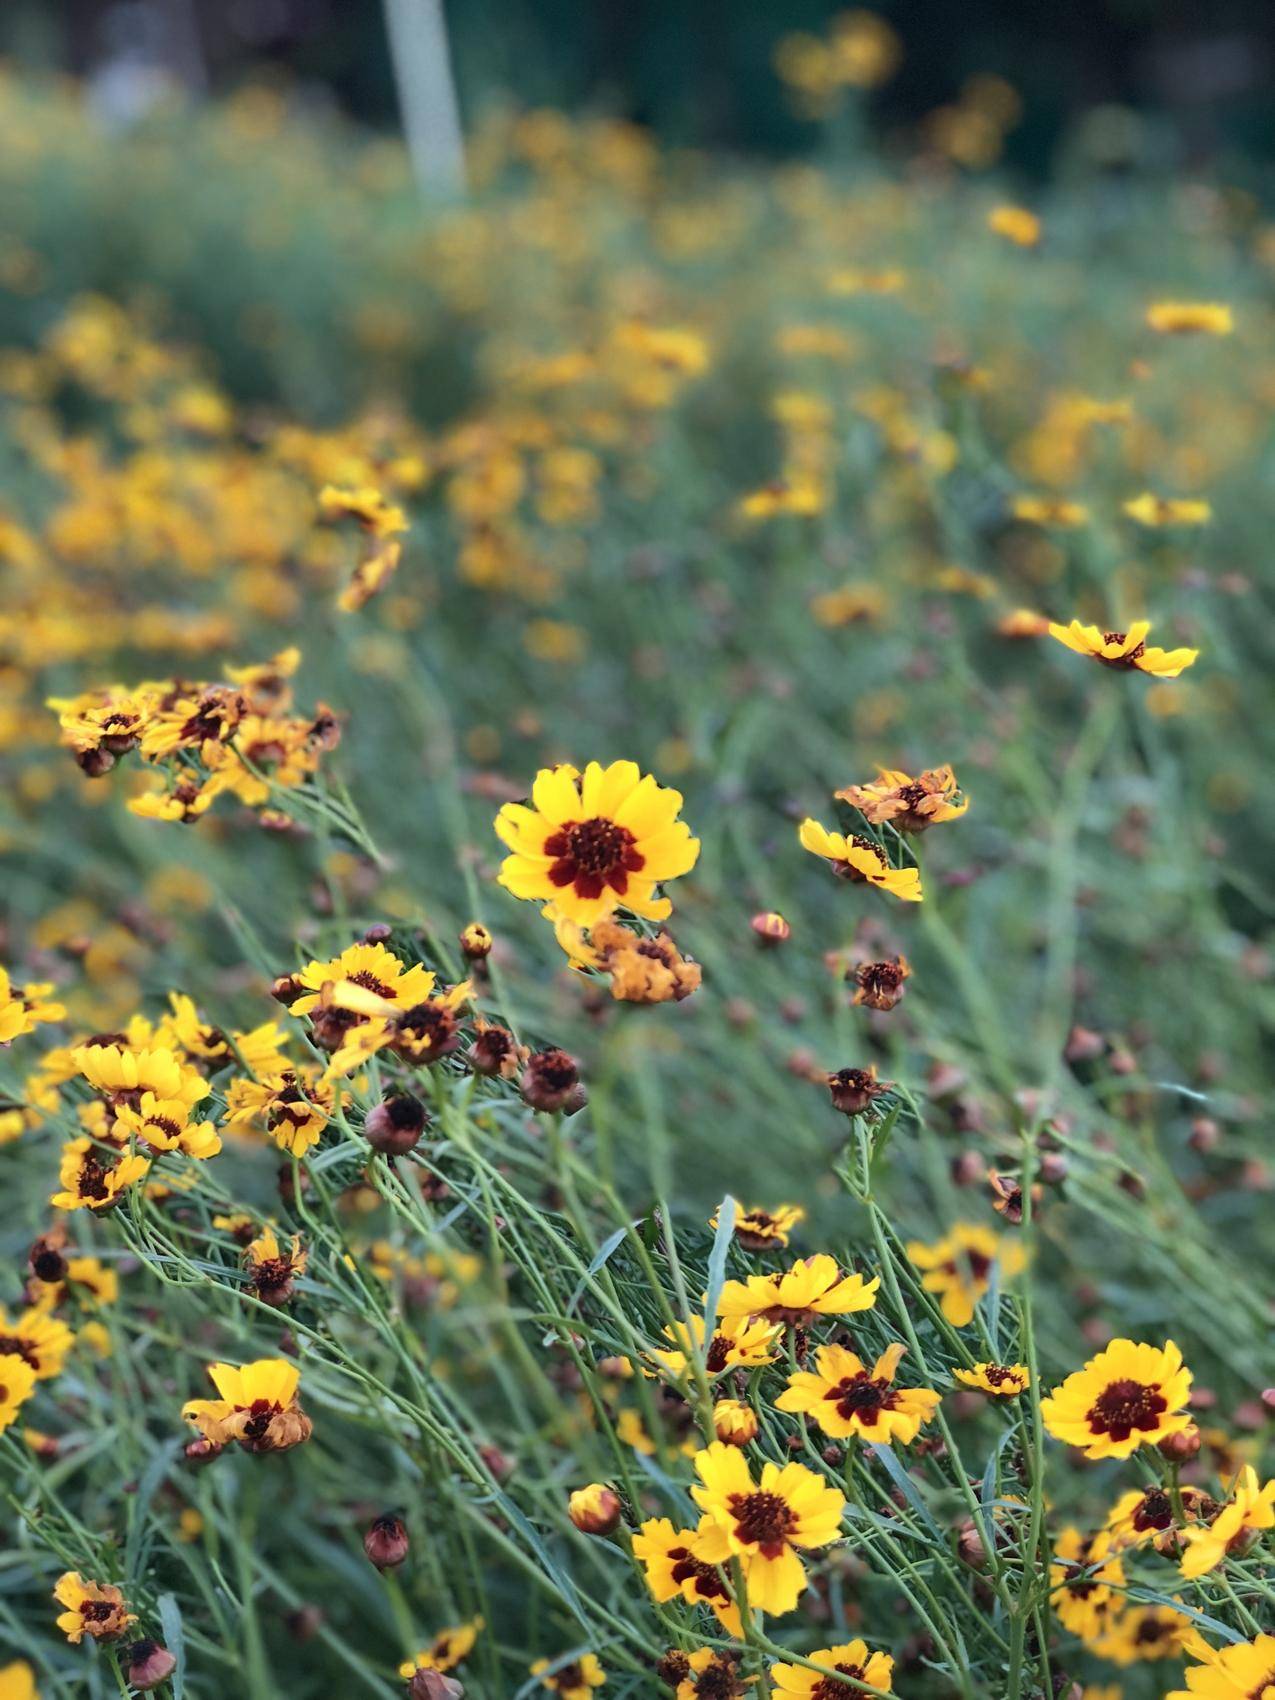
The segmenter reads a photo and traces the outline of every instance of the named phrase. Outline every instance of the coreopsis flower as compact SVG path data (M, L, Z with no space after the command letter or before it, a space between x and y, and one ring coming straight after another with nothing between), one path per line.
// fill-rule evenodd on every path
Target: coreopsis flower
M851 804L873 825L891 824L900 832L920 833L932 826L961 817L969 809L969 800L961 791L952 767L946 764L937 769L924 771L915 778L900 770L879 769L877 780L858 785L850 785L834 793L837 799Z
M824 481L808 475L795 474L791 476L776 478L748 492L738 500L737 511L742 518L752 521L763 521L783 515L818 515L828 506L828 490Z
M222 1447L233 1441L249 1452L260 1453L286 1450L309 1439L313 1425L296 1399L300 1376L297 1366L281 1359L261 1359L239 1367L220 1362L208 1366L208 1373L221 1397L216 1400L189 1400L183 1407L182 1417L195 1425L206 1439Z
M551 903L556 914L586 928L621 906L648 919L663 920L672 910L668 899L654 897L656 885L689 872L699 856L699 842L680 819L681 793L661 786L631 761L616 761L605 768L591 761L582 774L568 766L540 770L533 785L531 805L507 803L496 817L495 831L512 853L503 861L498 881L516 897Z
M75 1047L72 1056L77 1072L117 1110L124 1106L137 1107L148 1092L157 1101L178 1103L188 1110L208 1095L208 1082L174 1051L162 1046L134 1048L117 1044L91 1044Z
M1145 317L1148 327L1159 334L1166 335L1201 334L1220 336L1229 335L1234 329L1233 311L1228 305L1217 303L1162 301L1148 306Z
M771 1211L759 1207L737 1208L733 1224L733 1233L740 1246L754 1252L786 1249L792 1229L805 1218L806 1212L801 1206L784 1204ZM715 1230L719 1224L716 1210L709 1220L709 1226Z
M880 1444L910 1443L937 1411L942 1396L928 1388L907 1389L894 1386L894 1377L906 1348L899 1342L886 1347L870 1371L853 1351L836 1344L821 1346L815 1354L815 1371L796 1371L790 1375L786 1391L775 1401L777 1410L808 1414L833 1439L856 1437Z
M194 1002L189 996L174 991L169 993L170 1014L161 1025L162 1037L175 1048L179 1047L190 1057L196 1057L206 1062L221 1063L232 1056L230 1041L222 1030L204 1023Z
M458 942L462 953L468 961L479 963L483 961L490 955L494 945L493 935L485 925L475 921L466 925L458 936Z
M1168 651L1153 646L1148 649L1145 639L1150 629L1150 621L1135 622L1126 632L1116 631L1103 632L1097 626L1086 626L1074 618L1067 627L1050 622L1049 634L1070 649L1117 670L1137 670L1159 678L1174 679L1197 659L1199 651L1184 647Z
M988 228L1013 244L1025 248L1035 248L1040 242L1042 227L1039 217L1028 209L1003 203L990 210L987 220Z
M562 1700L589 1700L593 1692L606 1684L606 1673L595 1654L586 1653L579 1658L554 1669L549 1659L538 1659L530 1667L531 1675L540 1677L540 1684L543 1688L560 1696Z
M692 1550L698 1531L689 1529L677 1529L668 1518L646 1520L633 1538L633 1554L643 1568L648 1586L655 1601L662 1604L678 1596L690 1605L707 1604L725 1631L734 1637L743 1634L739 1610L718 1566L696 1557ZM701 1528L710 1520L706 1517L701 1522Z
M119 1203L125 1189L143 1179L150 1170L150 1161L140 1155L111 1153L88 1138L77 1138L64 1143L59 1168L60 1189L51 1195L50 1204L64 1210L87 1208L100 1212L111 1209Z
M1028 608L1018 607L1007 612L998 619L996 629L998 636L1013 639L1028 639L1048 635L1050 623L1048 617Z
M39 1025L61 1021L65 1016L65 1007L49 997L54 989L52 983L30 982L15 989L7 971L0 965L0 1045L7 1045L14 1039L31 1032Z
M770 1665L770 1676L777 1700L850 1700L857 1691L852 1682L864 1683L883 1692L891 1692L894 1662L891 1656L882 1652L871 1652L863 1641L857 1639L851 1642L819 1649L808 1655L812 1661L853 1681L844 1683L806 1667L780 1663Z
M975 1224L957 1223L941 1239L930 1246L917 1241L907 1243L906 1252L913 1264L923 1272L922 1287L938 1296L943 1316L955 1327L963 1327L972 1320L976 1306L989 1289L992 1264L999 1262L1001 1275L1008 1278L1022 1271L1026 1256L1016 1240L999 1238L989 1229Z
M1207 1656L1208 1662L1189 1667L1185 1673L1186 1688L1165 1694L1164 1700L1255 1700L1265 1700L1275 1683L1275 1634L1260 1634L1252 1640L1210 1650Z
M519 1045L513 1033L501 1025L479 1017L473 1023L470 1046L465 1059L472 1072L485 1077L498 1077L509 1080L517 1078L528 1061L529 1053L526 1047Z
M30 1366L37 1380L54 1379L61 1371L74 1342L75 1335L66 1323L50 1313L50 1298L42 1297L39 1303L29 1307L13 1318L0 1308L0 1354L16 1354Z
M1123 503L1123 512L1142 526L1153 529L1175 526L1198 526L1208 523L1212 517L1212 507L1206 500L1196 499L1159 497L1150 492L1145 492Z
M683 1000L700 987L702 972L698 964L682 955L667 932L649 939L606 916L592 924L585 944L580 928L558 919L555 931L576 965L596 969L610 976L612 998L641 1005Z
M812 818L806 818L799 830L799 839L803 848L828 862L836 876L854 883L866 883L906 901L921 901L923 896L919 871L915 868L895 868L890 865L883 850L872 840L858 835L847 836L829 831Z
M1057 529L1073 529L1085 524L1089 517L1089 511L1083 504L1058 496L1021 493L1013 498L1010 510L1014 518L1027 523Z
M691 1487L692 1496L705 1514L692 1546L693 1555L707 1563L722 1564L737 1556L743 1564L750 1606L773 1616L793 1610L808 1581L798 1551L824 1547L840 1538L845 1499L840 1491L801 1463L764 1463L758 1483L754 1483L747 1461L738 1448L714 1441L693 1460L701 1485Z
M154 1092L144 1091L136 1108L123 1102L116 1109L115 1132L131 1137L153 1152L179 1150L192 1158L207 1159L221 1152L221 1140L210 1120L194 1122L190 1119L190 1108L184 1100L158 1098Z
M1213 1570L1228 1556L1240 1556L1262 1531L1275 1527L1275 1479L1260 1485L1254 1466L1246 1465L1234 1483L1233 1496L1207 1525L1189 1527L1181 1533L1186 1545L1181 1558L1181 1572L1187 1578L1196 1578Z
M459 1665L472 1650L485 1624L482 1617L476 1617L466 1623L442 1629L436 1634L428 1647L418 1651L414 1658L400 1665L399 1674L407 1681L419 1670L433 1670L445 1673Z
M738 1314L723 1320L705 1345L705 1320L697 1315L684 1322L675 1322L665 1326L662 1332L672 1343L672 1349L651 1350L649 1357L658 1368L676 1379L685 1375L693 1352L702 1352L706 1374L714 1377L734 1368L755 1368L773 1361L776 1354L776 1341L780 1330L778 1324Z
M299 1158L318 1142L330 1118L333 1101L331 1090L318 1080L316 1069L286 1070L257 1079L237 1078L229 1081L226 1091L226 1125L237 1130L264 1132L279 1149Z
M622 1512L621 1501L613 1488L604 1483L593 1483L573 1491L568 1498L568 1516L575 1527L583 1533L600 1536L610 1534L618 1525Z
M64 1609L57 1618L57 1624L72 1645L78 1645L86 1635L97 1641L117 1640L138 1617L128 1611L124 1595L116 1586L86 1580L77 1572L65 1572L54 1587L54 1598Z
M1134 1488L1121 1495L1105 1518L1104 1527L1111 1533L1114 1544L1120 1547L1153 1544L1164 1556L1179 1556L1182 1545L1173 1498L1168 1489L1157 1484L1144 1489ZM1179 1493L1187 1524L1206 1523L1218 1510L1217 1503L1200 1489L1189 1484L1181 1484Z
M73 752L80 768L88 777L100 777L109 771L119 757L136 748L159 693L145 686L134 693L114 687L90 692L74 698L51 698L46 705L58 715L62 744Z
M875 1063L865 1069L846 1067L829 1074L826 1079L833 1107L842 1114L853 1117L869 1109L875 1101L892 1090L894 1082L878 1080Z
M841 1316L868 1310L875 1305L880 1276L867 1281L859 1273L843 1274L834 1257L823 1252L794 1264L789 1270L727 1281L722 1289L717 1312L723 1322L749 1318L796 1327L808 1326L817 1316Z
M430 1065L457 1050L461 1042L460 1011L472 994L472 981L466 980L437 995L420 1000L393 1017L390 1026L389 1046L401 1059L419 1067Z
M1027 1367L1021 1364L1006 1365L992 1362L979 1362L970 1369L956 1368L953 1372L955 1379L965 1386L984 1393L994 1398L1007 1399L1017 1397L1030 1386L1030 1373Z
M1194 1623L1183 1611L1172 1606L1148 1605L1132 1605L1116 1612L1102 1632L1091 1644L1091 1650L1098 1656L1125 1668L1141 1662L1180 1657L1186 1651L1197 1657L1207 1656L1209 1650Z
M31 1396L37 1379L35 1370L25 1356L11 1350L0 1352L0 1433L9 1428L16 1419L22 1406Z
M266 1225L245 1249L245 1263L248 1285L268 1305L283 1305L292 1295L295 1278L304 1274L307 1264L307 1253L303 1247L300 1236L294 1234L288 1247L281 1244L273 1226Z
M49 1265L45 1256L33 1246L31 1260L33 1276L40 1289L39 1296L42 1307L54 1308L70 1297L83 1309L92 1310L115 1303L119 1295L119 1279L116 1270L91 1255L65 1258L50 1281L48 1275Z
M24 1660L17 1660L0 1668L0 1700L40 1700L32 1667Z
M291 1013L297 1016L311 1015L322 1005L324 988L343 983L371 994L377 1005L357 1009L352 999L347 1010L350 1021L368 1019L370 1013L380 1013L379 1004L389 1004L396 1010L404 1010L427 999L434 990L436 975L419 964L407 966L382 943L361 941L349 946L338 955L325 961L311 960L291 978L301 992L290 1001ZM327 1043L328 1034L317 1032L316 1036L329 1050L337 1047Z
M388 501L380 491L370 485L347 490L326 484L319 492L318 501L319 517L329 524L347 518L355 520L361 529L379 538L386 538L407 531L408 523L402 510Z
M569 1110L582 1090L577 1061L561 1048L552 1047L532 1054L527 1060L520 1079L520 1089L526 1102L533 1108L548 1113Z
M741 1446L749 1444L756 1436L759 1430L759 1420L754 1409L743 1401L732 1399L720 1399L713 1406L714 1431L717 1439L728 1444Z
M181 751L195 754L205 767L215 768L224 754L224 748L234 737L248 707L243 694L230 686L214 685L186 687L178 685L163 694L153 706L142 729L140 740L141 755L151 761L160 761Z
M1055 1544L1050 1573L1052 1589L1051 1604L1063 1626L1089 1644L1107 1629L1123 1601L1122 1591L1125 1580L1123 1565L1107 1531L1101 1530L1089 1536L1071 1526L1060 1531Z
M866 1007L883 1012L893 1009L904 997L906 989L904 982L911 977L911 969L905 957L900 955L891 959L861 963L853 971L851 978L856 988L851 1000L853 1005Z
M1056 1438L1082 1449L1087 1459L1126 1458L1142 1445L1155 1444L1192 1426L1185 1408L1193 1379L1176 1345L1170 1340L1161 1348L1117 1338L1040 1402L1046 1430Z

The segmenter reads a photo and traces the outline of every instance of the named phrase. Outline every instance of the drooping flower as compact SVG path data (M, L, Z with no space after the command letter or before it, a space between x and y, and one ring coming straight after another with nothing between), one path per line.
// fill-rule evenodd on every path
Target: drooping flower
M1015 1239L1000 1239L989 1229L976 1224L957 1223L938 1241L931 1245L915 1241L907 1243L906 1252L913 1264L923 1271L922 1286L939 1297L942 1314L954 1327L965 1327L973 1318L976 1305L989 1290L992 1265L999 1261L1001 1275L1008 1278L1022 1271L1026 1259L1021 1246Z
M1166 679L1176 678L1197 659L1199 651L1184 647L1168 651L1144 644L1151 625L1148 621L1135 622L1127 631L1104 631L1073 619L1067 627L1052 621L1049 626L1050 635L1073 651L1117 670L1135 670Z
M863 1694L853 1683L864 1683L883 1692L891 1692L894 1661L890 1655L877 1651L870 1651L864 1641L857 1639L851 1642L818 1649L807 1656L814 1662L853 1681L841 1682L837 1676L826 1676L804 1666L777 1663L770 1666L770 1677L778 1700L851 1700L856 1693Z
M806 818L799 830L799 838L803 848L828 862L837 876L852 883L866 883L906 901L919 903L923 896L919 870L915 868L895 868L890 865L883 850L873 840L857 835L848 836L829 831L812 818Z
M300 1372L296 1366L281 1359L261 1359L239 1367L223 1363L208 1365L208 1373L221 1397L216 1400L192 1400L183 1407L183 1417L194 1424L207 1439L220 1446L235 1441L247 1451L260 1453L286 1450L310 1438L312 1423L297 1401Z
M910 1443L937 1411L942 1396L932 1389L895 1387L893 1379L906 1348L899 1342L888 1347L869 1370L854 1352L837 1344L822 1345L815 1353L815 1371L793 1371L786 1389L775 1402L777 1410L809 1414L826 1434L837 1439L855 1437L880 1444Z
M1275 1684L1275 1634L1260 1634L1253 1640L1211 1650L1207 1662L1190 1667L1185 1674L1186 1688L1166 1694L1165 1700L1266 1700Z
M1242 1555L1259 1532L1275 1527L1275 1478L1261 1485L1254 1467L1247 1464L1234 1484L1232 1497L1208 1525L1188 1527L1181 1535L1187 1545L1181 1559L1181 1573L1188 1578L1199 1577L1213 1570L1229 1555Z
M657 1604L679 1597L692 1605L707 1604L728 1634L737 1636L743 1633L738 1608L718 1567L695 1556L691 1548L697 1536L697 1530L679 1529L666 1517L645 1521L633 1538L633 1554L643 1566L648 1586Z
M740 1246L750 1251L781 1250L787 1247L791 1230L805 1218L806 1212L801 1206L783 1204L770 1211L760 1207L741 1208L736 1210L733 1226L734 1235ZM715 1231L719 1223L716 1210L708 1222Z
M399 1674L407 1681L418 1670L432 1670L446 1672L458 1666L468 1655L485 1625L480 1615L463 1624L442 1629L434 1637L429 1646L417 1652L413 1659L400 1665Z
M128 1612L123 1593L115 1586L86 1580L77 1572L66 1572L59 1578L54 1590L54 1598L64 1609L55 1620L71 1644L79 1644L86 1634L96 1641L112 1641L119 1638L131 1624L137 1621L136 1615Z
M682 803L681 793L661 786L631 761L615 761L605 768L591 761L582 774L568 766L540 770L534 782L530 805L507 803L496 817L495 830L511 852L502 865L498 880L516 897L549 902L557 914L586 927L621 906L648 919L662 920L672 911L668 899L654 897L656 885L689 872L699 856L699 842L678 818Z
M1006 1365L990 1362L981 1362L974 1365L972 1369L956 1368L953 1373L956 1380L968 1387L985 1393L992 1397L1006 1399L1016 1397L1030 1386L1030 1374L1028 1368L1021 1364Z
M596 1655L587 1652L579 1658L553 1668L553 1661L543 1658L536 1660L530 1668L531 1674L539 1677L543 1688L560 1696L562 1700L589 1700L593 1692L606 1684L606 1673Z
M672 1348L651 1350L648 1357L666 1374L678 1379L686 1374L692 1351L702 1351L706 1373L712 1378L734 1368L754 1368L774 1361L779 1324L737 1314L721 1321L706 1345L704 1319L695 1314L686 1322L675 1322L664 1327L663 1334L672 1344Z
M308 1260L299 1235L293 1234L290 1247L282 1246L273 1226L267 1224L245 1249L245 1263L249 1287L268 1305L283 1305L291 1297L295 1279L304 1274Z
M753 1681L742 1674L739 1654L733 1651L718 1651L705 1647L681 1656L685 1666L684 1673L680 1667L674 1700L743 1700ZM670 1672L657 1666L657 1673L667 1678Z
M723 1564L736 1555L743 1564L750 1606L774 1616L794 1609L807 1580L798 1550L825 1547L840 1538L844 1494L801 1463L764 1463L758 1483L754 1482L747 1462L740 1449L715 1441L693 1460L702 1485L691 1487L691 1495L706 1514L691 1548L694 1556L710 1564Z
M789 1270L727 1281L722 1289L717 1310L723 1321L751 1318L794 1326L807 1326L817 1315L838 1316L869 1310L875 1305L880 1276L866 1281L859 1273L844 1274L831 1254L821 1253L795 1263Z
M911 968L906 958L900 955L892 959L860 963L847 978L852 980L856 988L851 1000L853 1006L863 1006L882 1012L890 1011L903 999L906 989L905 982L911 975Z
M969 809L970 801L961 791L952 767L946 764L937 769L924 771L914 778L901 770L879 769L877 780L858 785L850 785L834 793L837 799L851 804L873 825L891 824L900 832L920 833L937 824L959 818Z
M1172 1340L1162 1348L1117 1338L1040 1402L1046 1430L1056 1438L1082 1449L1086 1458L1126 1457L1143 1445L1154 1444L1191 1426L1191 1419L1185 1409L1192 1378Z

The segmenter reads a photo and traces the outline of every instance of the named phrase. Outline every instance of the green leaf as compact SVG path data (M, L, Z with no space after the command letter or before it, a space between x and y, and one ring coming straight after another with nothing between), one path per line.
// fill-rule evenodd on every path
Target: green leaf
M737 1208L735 1199L728 1193L722 1200L717 1210L717 1225L712 1249L709 1260L704 1310L705 1334L706 1341L712 1336L722 1289L724 1285L726 1260L733 1234Z
M164 1594L158 1599L157 1606L165 1645L176 1661L175 1667L170 1678L174 1700L182 1700L185 1674L185 1651L183 1622L180 1606L172 1594Z

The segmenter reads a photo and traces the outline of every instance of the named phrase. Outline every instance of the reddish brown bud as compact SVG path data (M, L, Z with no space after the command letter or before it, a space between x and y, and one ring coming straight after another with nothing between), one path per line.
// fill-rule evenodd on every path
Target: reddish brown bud
M298 977L293 975L284 975L275 979L270 988L270 997L288 1007L303 995L307 990Z
M950 1170L953 1182L958 1186L970 1186L978 1184L986 1177L986 1167L984 1159L975 1150L965 1150L956 1155L951 1161Z
M1275 1387L1264 1389L1260 1396L1261 1403L1268 1415L1275 1416Z
M1069 1171L1069 1163L1064 1155L1054 1152L1047 1152L1041 1156L1038 1168L1038 1173L1042 1182L1047 1185L1059 1185L1067 1178Z
M404 1562L410 1549L410 1541L406 1527L401 1518L394 1514L388 1513L375 1518L366 1531L363 1542L365 1554L371 1563L379 1570L393 1568Z
M183 1449L186 1462L194 1466L202 1466L212 1462L221 1454L224 1448L221 1444L203 1437L199 1437L188 1442Z
M535 1053L529 1058L521 1078L520 1086L524 1099L534 1109L545 1112L564 1111L574 1113L569 1107L580 1091L577 1062L561 1048L549 1048Z
M1093 1060L1103 1055L1106 1048L1106 1041L1102 1034L1078 1025L1072 1028L1068 1036L1064 1050L1064 1057L1070 1063Z
M622 1512L621 1501L613 1489L605 1484L594 1483L570 1493L568 1504L568 1514L574 1526L583 1533L598 1536L608 1535L618 1526Z
M982 1571L988 1569L989 1559L986 1547L979 1529L972 1519L966 1519L957 1528L957 1553L961 1562L973 1570Z
M866 1069L843 1068L826 1077L833 1107L841 1113L850 1116L861 1114L878 1098L884 1095L892 1088L893 1082L878 1081L875 1064Z
M492 951L494 940L489 928L478 922L471 922L460 932L458 941L462 952L468 961L475 962L484 960Z
M124 1656L127 1660L126 1675L129 1686L141 1692L153 1690L166 1681L176 1667L176 1659L164 1646L150 1639L141 1639L125 1649Z
M324 1615L321 1609L313 1604L305 1604L288 1613L284 1620L287 1630L294 1640L303 1644L314 1638L323 1626Z
M408 1093L396 1093L387 1097L369 1111L364 1122L364 1135L375 1150L388 1155L404 1155L415 1147L424 1131L428 1118L425 1108L419 1099Z
M436 1670L426 1669L417 1671L410 1681L407 1691L408 1700L460 1700L464 1693L463 1685L458 1681Z
M787 942L791 935L791 927L784 917L776 912L759 912L751 918L750 927L761 943L768 947L773 947Z
M1202 1116L1193 1120L1188 1142L1193 1149L1202 1154L1206 1154L1216 1149L1221 1139L1221 1128L1213 1118Z
M1199 1429L1194 1424L1181 1432L1167 1436L1158 1443L1158 1449L1163 1457L1171 1463L1182 1464L1195 1457L1201 1449L1201 1435Z

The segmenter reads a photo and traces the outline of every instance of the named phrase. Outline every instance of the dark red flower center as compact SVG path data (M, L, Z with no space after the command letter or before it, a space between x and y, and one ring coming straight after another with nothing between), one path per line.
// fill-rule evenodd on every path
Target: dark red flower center
M94 1155L90 1153L82 1157L78 1180L78 1195L87 1199L104 1200L110 1196L110 1190L106 1179L107 1171Z
M828 1390L824 1398L836 1405L838 1413L847 1421L856 1415L865 1426L874 1426L882 1413L895 1408L898 1402L896 1390L885 1380L871 1378L865 1370L844 1379Z
M669 1549L668 1556L673 1562L671 1574L674 1581L678 1583L693 1579L696 1593L702 1600L717 1599L724 1601L728 1598L728 1592L716 1567L695 1558L687 1548L677 1547Z
M1132 668L1145 651L1145 645L1140 642L1123 656L1112 657L1100 656L1097 658L1106 665L1117 668ZM1127 633L1122 632L1107 632L1103 634L1104 644L1121 644L1125 642Z
M782 1553L796 1524L796 1518L791 1508L781 1496L767 1491L756 1491L746 1494L729 1495L728 1504L735 1521L737 1538L746 1544L756 1546L765 1557L774 1559Z
M848 1684L832 1677L822 1678L811 1691L811 1700L847 1700L847 1694L853 1692ZM865 1667L839 1662L834 1668L844 1676L860 1681L866 1681Z
M38 1354L30 1341L20 1336L11 1334L0 1334L0 1355L15 1355L21 1358L33 1369L39 1370Z
M646 860L637 849L634 835L626 828L604 817L564 824L546 839L543 852L555 859L549 870L549 879L557 887L573 886L578 897L595 900L608 886L621 896L627 891L629 874L640 871Z
M1107 1434L1115 1441L1126 1441L1134 1431L1147 1432L1157 1428L1160 1418L1167 1409L1167 1401L1159 1389L1128 1378L1123 1378L1108 1385L1089 1410L1087 1420L1093 1434Z
M395 990L367 969L361 969L348 976L351 982L371 991L376 995L389 1000L395 997Z
M1168 1493L1162 1489L1156 1488L1148 1491L1134 1512L1131 1519L1133 1527L1141 1532L1150 1529L1163 1530L1169 1528L1174 1521L1173 1506Z

